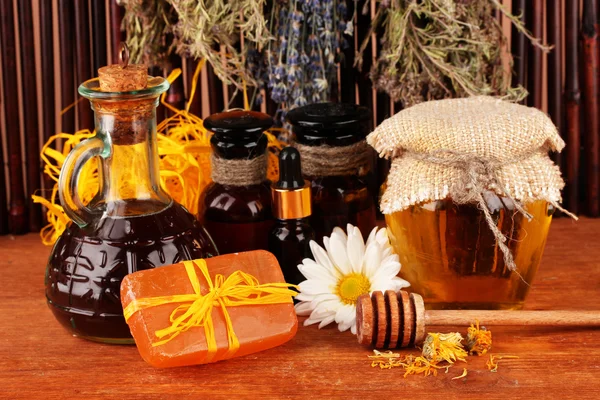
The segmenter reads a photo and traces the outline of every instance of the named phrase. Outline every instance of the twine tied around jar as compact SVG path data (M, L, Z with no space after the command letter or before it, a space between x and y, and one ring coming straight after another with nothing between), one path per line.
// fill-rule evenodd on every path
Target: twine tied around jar
M448 189L448 195L455 204L477 204L484 214L487 223L493 234L503 254L504 262L508 269L516 272L516 266L512 253L506 244L507 238L497 226L492 216L492 212L484 198L483 193L490 190L510 200L514 205L516 210L530 221L533 216L525 210L519 201L515 199L502 184L497 173L503 167L529 158L540 150L529 152L510 160L502 162L495 158L489 156L483 157L471 154L462 153L450 150L440 150L429 153L403 152L401 157L458 169L462 175ZM577 221L577 216L562 207L555 201L551 199L547 201L561 211Z
M302 161L302 173L307 176L311 177L326 176L337 176L354 175L363 176L368 173L371 154L369 147L364 139L358 142L347 146L329 146L325 145L317 146L312 146L301 144L297 142L292 145L301 153Z
M267 168L267 156L264 154L252 159L227 159L219 157L213 154L211 157L211 177L214 182L225 185L240 186L246 186L259 184L266 180Z

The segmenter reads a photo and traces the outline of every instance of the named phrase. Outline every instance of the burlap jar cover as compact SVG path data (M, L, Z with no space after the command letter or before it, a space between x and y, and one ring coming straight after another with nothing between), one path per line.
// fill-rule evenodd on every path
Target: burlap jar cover
M367 137L367 142L379 152L380 156L393 159L380 205L381 211L388 214L403 210L413 205L450 198L457 204L475 203L481 209L503 252L505 264L512 270L516 269L513 257L505 243L507 239L498 228L483 197L486 190L492 191L513 201L518 211L531 218L521 205L537 200L544 200L575 218L558 204L561 200L560 190L565 186L559 169L548 156L549 151L561 151L565 145L552 121L540 110L485 96L431 101L419 104L404 110L383 122L376 130Z

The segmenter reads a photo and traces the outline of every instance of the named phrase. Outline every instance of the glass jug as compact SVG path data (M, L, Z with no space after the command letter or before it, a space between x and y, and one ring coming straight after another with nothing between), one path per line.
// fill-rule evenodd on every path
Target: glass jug
M217 252L211 238L201 225L183 206L177 203L162 189L160 184L156 130L156 109L160 95L168 89L169 83L163 78L147 77L144 67L143 76L148 78L148 85L140 90L117 92L101 91L98 78L87 81L78 88L80 94L90 100L95 114L96 135L84 141L74 148L65 161L59 180L59 195L66 214L73 221L55 244L50 256L46 273L46 295L49 306L58 320L75 335L97 341L113 343L134 343L123 317L120 299L120 284L125 275L137 271L175 263L185 260L214 256ZM83 204L78 189L78 179L86 164L97 156L99 188L96 196L87 204Z

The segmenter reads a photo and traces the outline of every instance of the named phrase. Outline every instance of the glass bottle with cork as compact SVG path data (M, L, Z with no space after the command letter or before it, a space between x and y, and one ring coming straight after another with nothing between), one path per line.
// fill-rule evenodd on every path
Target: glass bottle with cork
M224 254L268 248L268 235L273 224L270 182L267 178L267 150L268 138L262 133L273 125L272 117L259 112L239 110L231 110L209 116L204 121L205 128L213 133L210 141L213 152L211 158L211 175L213 182L206 187L200 197L198 218L206 227L213 238L220 253Z
M46 274L46 294L49 306L58 320L75 335L92 340L111 343L133 343L129 329L123 317L119 293L121 280L131 272L175 263L185 260L214 256L217 252L211 238L204 229L184 207L176 202L161 188L156 137L156 109L160 95L168 89L169 83L163 77L148 77L146 65L128 65L125 48L125 63L99 68L99 77L85 82L79 86L79 93L90 101L95 114L96 135L82 142L72 150L64 162L59 179L59 196L66 214L72 220L54 246L49 259ZM97 176L99 187L97 194L88 205L83 203L79 195L78 180L82 171L91 167L90 161L95 158L99 159Z
M302 157L302 169L304 177L311 181L313 214L310 220L319 243L324 236L329 236L335 227L344 227L349 223L358 227L366 238L375 225L375 208L372 195L369 190L370 168L372 160L372 151L366 143L365 138L369 132L370 120L370 111L366 108L352 104L336 103L318 103L297 108L288 112L287 117L292 126L292 131L295 137L294 147L299 150Z

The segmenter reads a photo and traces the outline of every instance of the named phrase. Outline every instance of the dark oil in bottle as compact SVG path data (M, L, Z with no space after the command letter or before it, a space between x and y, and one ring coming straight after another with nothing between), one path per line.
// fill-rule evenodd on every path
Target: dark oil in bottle
M310 241L314 239L314 232L307 218L293 220L278 220L269 235L269 249L276 257L279 262L286 281L292 284L298 284L306 279L302 273L297 268L304 258L311 257Z
M200 203L200 220L210 234L217 246L220 253L224 254L261 249L268 250L268 234L273 225L271 206L271 195L270 182L266 181L258 185L240 186L222 185L213 181L205 190L201 196Z
M160 212L131 217L103 217L95 225L82 228L71 223L56 243L50 257L46 273L46 296L50 307L58 321L77 336L92 340L111 343L134 343L123 316L120 295L120 284L125 275L138 271L176 263L186 260L210 257L217 254L213 243L202 227L186 209L177 203L173 203ZM128 201L123 203L130 209L143 212L147 202ZM120 208L115 205L106 204L108 209Z
M312 209L311 224L316 234L317 242L322 243L323 236L330 236L335 227L345 228L348 223L358 227L364 237L368 237L370 232L376 224L376 216L373 198L368 189L367 179L355 176L327 176L323 177L311 178L312 200Z

